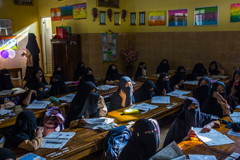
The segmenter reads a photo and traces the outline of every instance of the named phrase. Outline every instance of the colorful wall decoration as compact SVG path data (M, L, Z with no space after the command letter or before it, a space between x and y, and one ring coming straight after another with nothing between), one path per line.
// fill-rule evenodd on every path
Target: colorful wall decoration
M97 6L104 7L112 7L119 8L119 0L97 0Z
M205 7L195 8L194 15L194 24L195 26L210 25L218 25L218 6L213 6L211 7Z
M179 9L177 10L168 10L168 26L188 26L188 9Z
M51 9L51 21L60 21L61 19L61 8L55 8Z
M87 11L87 7L86 3L81 4L73 5L73 16L74 20L79 19L86 19L87 18L87 14L86 9Z
M152 12L148 12L148 25L151 26L158 26L165 25L166 23L166 11L150 11Z
M65 7L61 7L61 12L62 20L74 19L73 18L73 10L72 6L63 6Z
M236 3L238 4L231 4L231 11L230 22L240 22L240 3Z
M0 35L0 50L16 49L18 49L17 44L17 37L15 36L5 36L1 37Z
M112 32L113 31L109 30L105 33L102 33L101 36L102 53L102 59L103 63L110 62L116 62L117 60L117 34Z

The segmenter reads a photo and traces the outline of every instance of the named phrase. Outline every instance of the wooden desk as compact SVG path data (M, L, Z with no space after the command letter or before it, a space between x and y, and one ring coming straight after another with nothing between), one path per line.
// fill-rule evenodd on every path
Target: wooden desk
M70 132L76 132L75 136L71 139L69 141L63 148L64 149L68 147L69 148L65 151L61 149L62 150L54 149L45 149L41 148L34 152L33 153L46 158L59 159L79 159L84 157L101 149L102 149L104 139L108 131L104 132L98 132L94 130L81 128L77 128L79 129L66 129L63 131ZM179 103L177 105L170 109L166 108L166 105L159 105L159 107L153 110L143 114L139 114L133 115L134 119L129 118L129 116L125 116L121 119L118 118L120 113L124 109L120 109L116 111L110 112L109 113L107 117L112 117L116 118L115 121L118 125L126 124L126 121L130 121L133 120L135 121L140 118L154 118L159 119L166 116L172 112L176 110L180 110L181 106L182 105L184 100L176 98L177 97L171 97L171 103L175 102ZM12 149L17 158L29 152L21 149L15 149ZM55 156L51 157L47 157L48 153L49 154L55 152L56 152ZM150 100L146 101L145 102L149 103Z
M24 92L25 94L26 90L21 88L14 88L11 90L15 90L17 91L10 95L0 95L0 97L4 97L2 98L6 97L15 96L19 96L20 97Z
M200 154L207 155L207 154L211 155L215 155L217 159L224 159L229 156L234 152L239 153L240 155L240 138L235 136L228 135L227 132L231 129L226 128L224 124L221 124L220 128L213 128L216 130L227 136L229 138L235 142L234 144L229 144L217 146L208 146L202 142L197 139L195 139L191 141L184 141L178 144L178 145L185 155L192 154ZM222 118L222 120L231 121L230 117L229 116L225 116L227 117ZM238 109L234 111L236 111L240 112L240 109Z

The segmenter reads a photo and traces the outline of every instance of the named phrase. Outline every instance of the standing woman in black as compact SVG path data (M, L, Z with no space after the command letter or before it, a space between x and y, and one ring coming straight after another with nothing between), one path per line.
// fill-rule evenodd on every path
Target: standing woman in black
M142 76L146 76L147 74L146 73L147 71L145 70L147 70L145 62L140 62L138 66L137 70L134 77L134 81L138 81L138 77Z
M163 59L162 61L157 68L156 74L164 72L166 72L167 74L168 70L170 70L170 67L167 59Z

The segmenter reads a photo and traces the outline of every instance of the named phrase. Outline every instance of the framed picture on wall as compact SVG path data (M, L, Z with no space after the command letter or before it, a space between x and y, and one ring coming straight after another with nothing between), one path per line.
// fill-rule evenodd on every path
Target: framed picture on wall
M218 25L218 19L219 11L218 6L212 6L210 7L199 7L194 9L194 25L197 26L205 26L214 25Z
M139 12L138 19L139 25L146 25L146 12Z
M51 21L61 21L62 17L61 19L61 8L54 8L52 9L51 10Z
M99 11L99 25L106 25L107 23L107 16L106 11Z
M14 4L17 5L33 5L33 0L14 0Z
M136 12L131 12L130 15L130 25L136 25L137 23L137 17Z
M240 3L235 3L237 4L231 4L231 11L230 22L240 22Z
M97 0L97 6L100 7L110 7L119 8L119 0Z
M175 10L168 10L168 25L169 27L174 26L188 26L188 9L177 9Z
M71 6L63 6L65 7L61 7L61 12L62 20L66 20L73 19L73 7Z
M166 22L166 11L151 11L149 12L148 13L148 25L151 26L165 26Z
M74 20L82 19L86 19L87 17L87 7L86 3L82 3L82 4L73 5L73 16Z
M114 12L114 18L113 16L114 20L113 23L114 21L114 25L119 25L120 27L121 23L121 13L119 12Z

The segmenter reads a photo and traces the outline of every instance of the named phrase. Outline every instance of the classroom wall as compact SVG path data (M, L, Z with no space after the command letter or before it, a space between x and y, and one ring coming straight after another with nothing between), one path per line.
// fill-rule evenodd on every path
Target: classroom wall
M39 48L41 49L40 42L39 25L38 21L39 17L38 12L38 5L37 0L34 1L34 5L32 6L13 5L13 1L11 0L0 0L0 19L12 19L13 32L14 33L12 34L17 36L18 47L19 49L14 51L16 51L16 55L13 59L7 58L6 60L1 57L0 58L0 68L22 67L23 71L23 75L25 75L26 65L26 58L21 58L19 55L19 50L25 48L29 39L27 37L28 33L33 33L36 35L38 44L39 44ZM40 59L40 64L42 67L42 56L41 51L39 55Z

